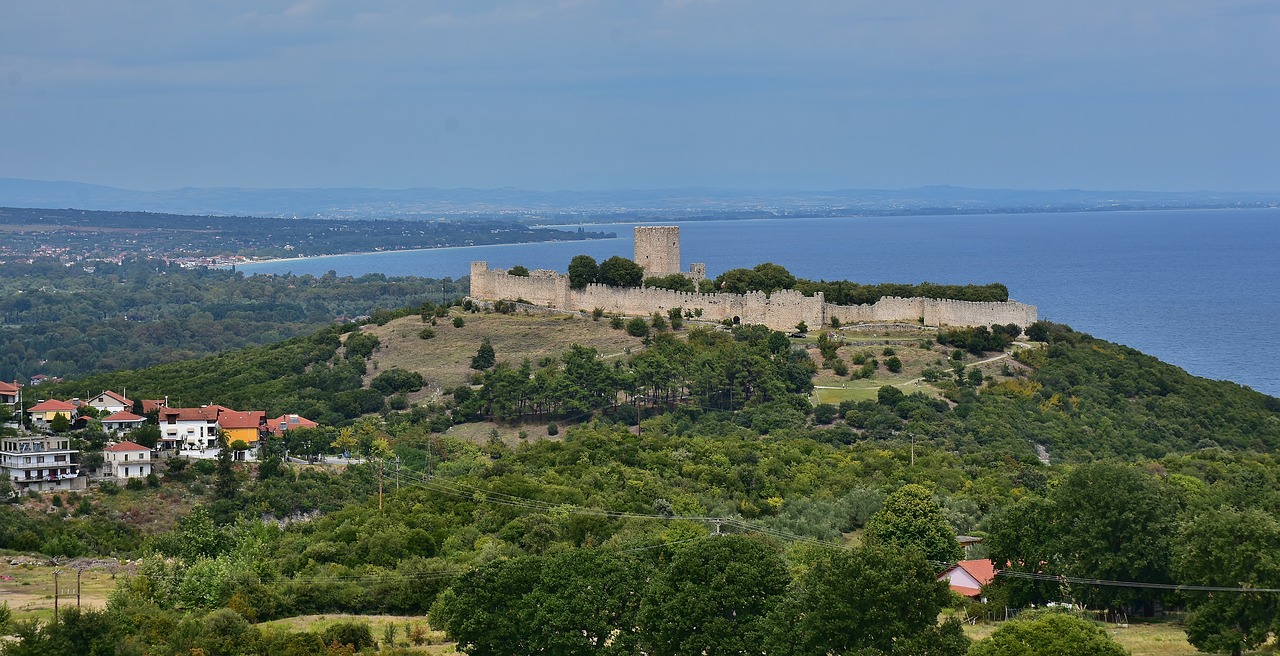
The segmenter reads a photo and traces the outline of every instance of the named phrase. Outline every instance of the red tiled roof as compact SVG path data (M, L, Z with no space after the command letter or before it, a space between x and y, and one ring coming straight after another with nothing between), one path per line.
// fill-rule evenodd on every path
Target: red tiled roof
M955 570L962 570L971 577L981 586L985 586L994 580L996 571L992 562L988 559L961 560L938 576L939 580L947 579L951 590L968 597L979 597L982 589L959 584L952 574Z
M142 402L142 409L145 414L167 406L167 401L162 399L144 399Z
M62 401L55 399L50 399L37 404L29 409L29 412L49 412L53 411L64 412L73 412L77 409L76 406L68 402Z
M207 406L198 408L159 408L159 417L167 420L171 417L178 421L198 421L213 422L217 420L219 412L216 408Z
M132 422L145 421L145 418L127 411L121 411L110 415L101 419L102 422Z
M105 448L104 451L119 452L127 451L131 452L136 451L150 451L150 449L135 443L127 441L123 442L120 442Z
M224 429L249 428L257 428L261 426L265 418L265 411L256 411L240 412L230 411L221 413L218 418L218 425Z
M995 570L992 561L988 559L975 559L958 561L957 566L963 569L983 586L988 585L995 577Z
M267 428L278 437L285 431L296 428L313 428L318 427L318 423L296 414L288 414L267 421Z
M0 394L16 394L20 390L20 386L16 382L12 383L3 381L0 381Z
M101 396L106 396L128 407L132 407L132 401L110 390L105 390Z

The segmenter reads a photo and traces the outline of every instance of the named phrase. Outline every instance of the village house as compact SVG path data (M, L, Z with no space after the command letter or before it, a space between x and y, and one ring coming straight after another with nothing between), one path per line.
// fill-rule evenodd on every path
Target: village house
M4 426L15 428L19 427L21 416L20 408L21 386L16 381L12 383L0 381L0 406L6 407L12 414L11 419Z
M102 418L100 420L105 431L109 433L122 434L126 434L143 425L146 421L145 417L139 416L127 411L120 411Z
M39 402L27 410L31 425L36 428L47 429L59 414L64 417L70 422L75 418L77 411L77 406L71 403L55 399L51 399Z
M163 407L158 410L158 419L161 432L161 449L204 449L217 447L218 419L221 412L234 412L228 408L215 405L210 405L197 408L173 408Z
M85 488L85 479L79 477L79 451L71 449L69 437L61 436L26 435L0 438L0 474L11 480L14 490L20 493L27 491L80 490Z
M296 414L287 414L277 418L271 419L266 422L266 430L276 437L281 437L289 430L299 428L314 428L318 427L318 423Z
M96 409L99 413L112 414L133 410L133 402L121 395L109 390L107 390L87 402L87 405Z
M104 459L103 471L105 476L122 479L137 478L143 478L152 473L151 449L132 442L125 441L114 444L104 449L103 453Z
M987 559L975 559L971 560L961 560L937 576L938 580L947 580L951 590L969 598L985 600L982 596L983 588L995 579L996 571L991 560Z
M253 411L241 412L232 411L220 413L218 420L218 426L224 437L227 445L231 446L238 442L242 442L250 449L257 449L266 420L264 411ZM240 450L236 452L237 459L243 459L244 451Z

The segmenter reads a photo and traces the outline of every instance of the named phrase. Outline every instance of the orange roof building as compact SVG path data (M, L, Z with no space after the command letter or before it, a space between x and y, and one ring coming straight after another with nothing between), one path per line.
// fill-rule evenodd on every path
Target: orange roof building
M318 423L296 414L287 414L276 418L267 420L266 429L274 435L278 437L283 435L286 431L297 428L314 428L318 427Z
M981 598L982 588L994 580L996 573L993 563L988 559L961 560L938 576L938 580L947 579L951 590L970 598Z

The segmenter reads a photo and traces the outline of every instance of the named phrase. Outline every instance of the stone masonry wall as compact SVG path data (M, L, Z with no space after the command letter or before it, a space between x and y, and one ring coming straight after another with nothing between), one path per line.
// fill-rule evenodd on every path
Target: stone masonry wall
M765 325L774 330L792 331L802 321L812 328L827 325L834 316L843 324L900 322L936 326L971 326L1012 323L1025 327L1037 321L1037 308L1017 302L975 302L935 299L886 297L874 304L850 306L827 304L820 293L810 298L794 290L782 290L767 296L760 291L742 295L689 293L655 288L622 288L593 284L579 290L570 290L568 276L547 270L533 271L529 277L511 276L501 269L489 269L486 262L473 262L471 266L471 298L486 301L523 299L535 304L560 309L588 311L601 307L605 312L634 316L647 316L656 311L665 313L669 308L701 309L703 319L717 320L738 318L741 322Z
M634 228L634 262L643 267L645 277L659 277L679 273L681 268L679 226L639 226Z

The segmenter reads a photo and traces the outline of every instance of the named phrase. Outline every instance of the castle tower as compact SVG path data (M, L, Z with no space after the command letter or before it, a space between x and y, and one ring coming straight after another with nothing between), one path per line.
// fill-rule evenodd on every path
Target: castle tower
M680 239L678 226L643 226L634 228L635 262L644 268L644 277L660 277L680 273Z

